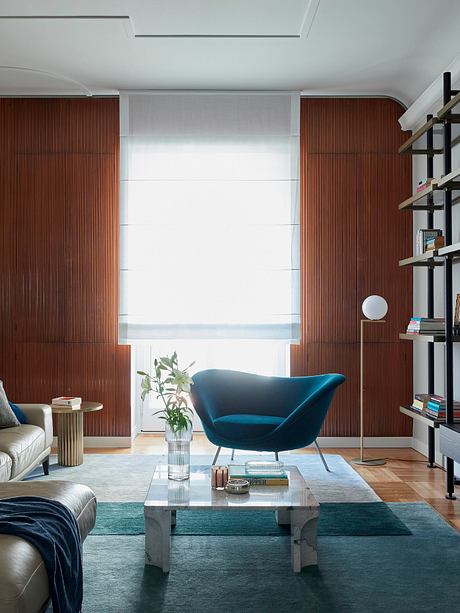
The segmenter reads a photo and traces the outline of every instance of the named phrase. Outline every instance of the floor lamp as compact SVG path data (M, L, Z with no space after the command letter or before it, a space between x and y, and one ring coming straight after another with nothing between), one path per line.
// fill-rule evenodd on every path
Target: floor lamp
M385 459L364 459L364 325L367 323L385 323L384 318L388 310L388 305L386 301L383 297L376 295L371 295L364 300L362 306L362 311L366 319L361 319L360 324L360 457L352 459L353 464L372 466L387 464Z

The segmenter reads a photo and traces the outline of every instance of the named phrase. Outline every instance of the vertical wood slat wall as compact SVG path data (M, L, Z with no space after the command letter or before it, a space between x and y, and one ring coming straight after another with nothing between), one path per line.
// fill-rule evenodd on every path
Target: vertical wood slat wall
M301 293L302 342L291 350L291 375L305 375L326 372L342 372L348 379L338 391L322 431L322 436L357 436L359 432L359 324L362 300L371 294L382 294L389 303L387 324L366 325L365 366L365 433L369 436L411 436L411 423L399 411L401 399L412 400L412 347L398 341L398 333L404 331L412 311L412 270L398 268L398 260L407 257L407 245L412 244L412 220L410 215L401 216L396 205L412 193L410 157L398 156L397 150L405 138L397 121L404 110L397 102L386 99L332 99L304 98L301 103Z
M0 376L11 399L20 402L49 402L53 395L67 394L104 403L103 411L85 416L85 434L96 436L129 436L131 432L130 399L130 347L117 345L119 200L119 128L118 99L1 99L0 106Z

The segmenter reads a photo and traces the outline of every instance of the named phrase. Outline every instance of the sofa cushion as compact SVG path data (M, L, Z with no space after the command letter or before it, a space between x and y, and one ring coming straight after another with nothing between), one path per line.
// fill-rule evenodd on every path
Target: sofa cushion
M0 451L9 455L12 461L11 479L15 477L27 469L45 449L45 432L37 426L27 424L0 430Z
M243 414L228 414L214 420L214 425L224 438L238 440L252 439L260 437L270 433L283 422L284 418L271 415Z
M19 537L8 535L0 534L0 554L2 560L8 560L8 564L0 564L0 612L5 613L29 613L33 611L39 611L49 598L48 579L47 573L41 557L37 550L31 544ZM68 507L75 514L83 541L94 525L96 514L96 499L94 493L88 487L68 482L54 481L38 482L16 482L0 484L0 499L18 496L38 496L59 501Z
M15 415L20 424L24 424L28 423L25 415L19 406L9 401L9 404Z
M0 482L6 482L10 479L11 475L12 461L9 455L0 451Z
M3 385L3 381L0 380L0 428L7 428L16 426L20 423L16 417L10 405L5 392Z

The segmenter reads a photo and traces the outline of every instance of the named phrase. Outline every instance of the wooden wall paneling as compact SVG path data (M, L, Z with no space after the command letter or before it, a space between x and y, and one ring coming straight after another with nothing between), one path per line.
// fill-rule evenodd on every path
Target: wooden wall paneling
M79 99L61 98L35 99L16 99L12 100L14 123L14 148L17 153L79 153L83 154L94 153L107 153L112 154L118 152L119 142L119 128L118 99L103 98Z
M130 355L129 346L117 347L112 343L65 343L65 382L64 386L67 394L80 396L87 400L102 402L104 406L103 410L94 414L85 416L85 434L95 436L131 436L131 414L126 409L130 404Z
M38 342L62 342L64 338L65 314L65 297L63 291L65 275L64 260L66 203L65 192L64 157L54 155L27 155L16 155L17 175L15 199L17 212L17 272L15 299L17 307L15 336L17 341Z
M367 400L372 399L368 414L369 428L365 433L374 436L403 436L409 434L407 425L399 414L399 403L409 396L412 379L411 349L398 342L398 335L410 315L412 292L410 271L400 271L397 261L404 257L412 236L410 217L402 220L396 205L411 191L411 170L409 161L397 156L397 150L404 138L397 121L403 110L396 102L385 99L302 99L301 106L301 313L303 331L301 343L291 349L291 371L293 375L314 374L321 372L344 372L347 382L339 389L323 429L325 436L355 436L359 434L359 325L361 301L372 292L386 296L391 306L387 324L366 326L366 374ZM349 234L348 246L342 239Z
M390 99L324 98L302 98L301 103L301 139L307 155L314 153L345 154L370 153L380 153L385 152L396 153L399 147L407 137L401 130L398 121L404 110L399 104Z
M343 373L346 377L346 383L338 389L330 408L321 433L322 436L358 436L359 430L359 345L355 343L308 343L306 351L306 371L302 374L311 375L329 372Z
M301 233L305 233L301 258L304 265L303 283L301 290L302 296L303 332L306 343L324 342L346 342L357 341L358 329L355 315L357 306L356 296L357 278L356 260L357 254L356 160L347 156L317 155L309 155L303 170L305 178L305 193L301 207L302 213Z
M26 403L49 403L54 396L60 395L64 389L64 371L65 347L64 343L28 342L16 342L15 347L16 375L16 386L14 397L17 402Z
M409 267L399 268L398 261L410 255L409 250L412 244L412 215L401 213L396 205L406 197L411 179L410 159L395 154L375 155L364 154L359 156L357 160L359 213L358 218L358 301L359 305L369 295L380 294L387 300L389 307L385 325L366 325L366 341L397 341L399 333L405 329L412 313L412 269Z
M412 377L407 375L412 373L412 348L409 343L395 342L366 343L364 349L365 360L364 365L364 412L365 436L412 436L412 422L399 412L399 408L405 399L412 398Z
M117 297L118 277L118 248L119 216L117 159L114 155L104 154L68 154L66 158L66 198L67 208L65 233L66 237L65 251L66 267L65 283L66 315L65 340L69 342L110 342L113 346L117 341L118 303Z
M130 348L117 346L118 276L118 234L119 128L118 99L0 99L0 239L0 377L4 378L10 396L20 402L48 402L55 395L68 392L103 401L104 409L101 413L86 420L87 434L130 436Z

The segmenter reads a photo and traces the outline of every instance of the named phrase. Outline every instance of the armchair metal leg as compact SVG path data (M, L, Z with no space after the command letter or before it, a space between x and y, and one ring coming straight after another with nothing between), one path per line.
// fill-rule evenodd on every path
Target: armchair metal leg
M219 456L221 450L221 446L219 446L217 450L213 460L212 465L215 465Z
M231 460L232 462L234 459L235 449L232 449Z
M327 472L331 472L326 462L318 443L316 439L315 440L315 445L321 458L323 464Z

